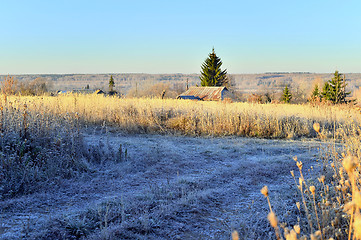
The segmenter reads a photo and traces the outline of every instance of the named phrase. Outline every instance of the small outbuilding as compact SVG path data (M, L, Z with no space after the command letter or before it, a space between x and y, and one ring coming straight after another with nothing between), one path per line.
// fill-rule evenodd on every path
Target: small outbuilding
M200 100L209 101L217 101L224 100L227 96L229 92L227 88L225 87L191 87L185 92L181 94L176 98L179 99Z
M98 89L93 93L98 94L105 94L105 92L100 89Z

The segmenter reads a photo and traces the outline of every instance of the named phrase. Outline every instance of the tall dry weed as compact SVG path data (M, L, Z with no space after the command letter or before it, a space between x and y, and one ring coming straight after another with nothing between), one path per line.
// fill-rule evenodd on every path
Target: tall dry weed
M19 97L9 97L5 95L0 98L0 191L0 198L14 196L18 194L25 194L33 192L39 188L44 187L44 183L50 183L55 177L68 178L74 176L78 172L87 170L87 165L83 158L83 144L80 136L77 132L76 118L70 114L61 117L53 115L43 103L41 98L37 101L32 101L28 99Z
M334 129L338 131L334 136L339 135L338 139L343 143L337 147L335 143L336 139L330 144L327 150L327 154L322 154L320 163L322 171L317 179L305 179L302 168L303 164L295 158L296 163L299 169L299 184L296 180L297 175L291 170L291 174L300 193L300 198L295 200L299 212L299 223L301 227L301 231L295 235L290 236L290 226L282 225L284 239L361 239L360 215L361 203L361 176L360 172L361 168L360 154L361 148L360 144L361 140L359 125L353 122L348 128ZM317 122L314 126L314 130L319 133L320 137L323 137L320 125ZM264 189L260 190L264 195Z

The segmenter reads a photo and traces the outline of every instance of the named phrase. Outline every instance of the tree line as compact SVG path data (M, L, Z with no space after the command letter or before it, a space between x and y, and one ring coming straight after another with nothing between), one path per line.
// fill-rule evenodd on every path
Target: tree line
M315 85L308 102L329 102L333 104L345 104L355 101L348 98L351 92L346 91L346 85L347 87L346 79L345 75L340 73L336 70L332 79L324 83L322 90L320 90L318 84ZM283 91L281 100L285 103L290 103L291 99L292 99L292 95L287 85Z
M316 83L309 101L332 102L330 103L336 104L349 103L353 101L346 98L352 93L345 90L347 85L345 75L335 71L333 78L325 83L321 91L320 92L319 87ZM227 70L221 70L222 63L221 58L216 55L214 47L211 52L201 66L201 74L200 78L201 82L201 86L207 87L216 86L224 86L229 87L231 83L230 84L230 79L227 74ZM280 100L285 103L290 103L292 98L292 94L288 86L285 86Z

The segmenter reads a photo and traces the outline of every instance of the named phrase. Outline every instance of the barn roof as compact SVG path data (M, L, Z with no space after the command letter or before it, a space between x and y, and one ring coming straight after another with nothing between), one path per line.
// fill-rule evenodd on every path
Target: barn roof
M198 98L202 100L222 100L222 91L224 91L224 90L228 91L229 90L225 87L191 87L185 92L179 95L179 98L183 99L188 98L188 99L192 97Z
M186 95L180 95L176 98L179 99L195 100L202 100L202 99L196 96Z

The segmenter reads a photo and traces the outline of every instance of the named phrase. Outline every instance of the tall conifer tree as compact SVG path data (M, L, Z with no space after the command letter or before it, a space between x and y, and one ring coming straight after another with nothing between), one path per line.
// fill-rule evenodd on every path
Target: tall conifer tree
M321 97L323 101L329 101L331 99L330 92L330 86L329 82L325 82L325 83L322 90L321 95Z
M329 99L332 103L336 104L343 103L347 103L348 101L346 99L347 96L350 95L351 92L346 92L346 83L345 76L341 74L337 71L335 71L334 76L331 80L328 81L329 89Z
M112 74L109 81L109 92L113 92L115 83L114 84L114 80L112 76Z
M283 94L281 100L285 103L290 103L291 99L292 99L292 95L289 90L287 84L283 92Z
M228 80L227 77L227 71L226 69L222 71L221 69L222 63L221 59L217 56L213 47L212 51L204 62L201 67L201 74L200 78L202 87L203 86L224 86L226 85Z

